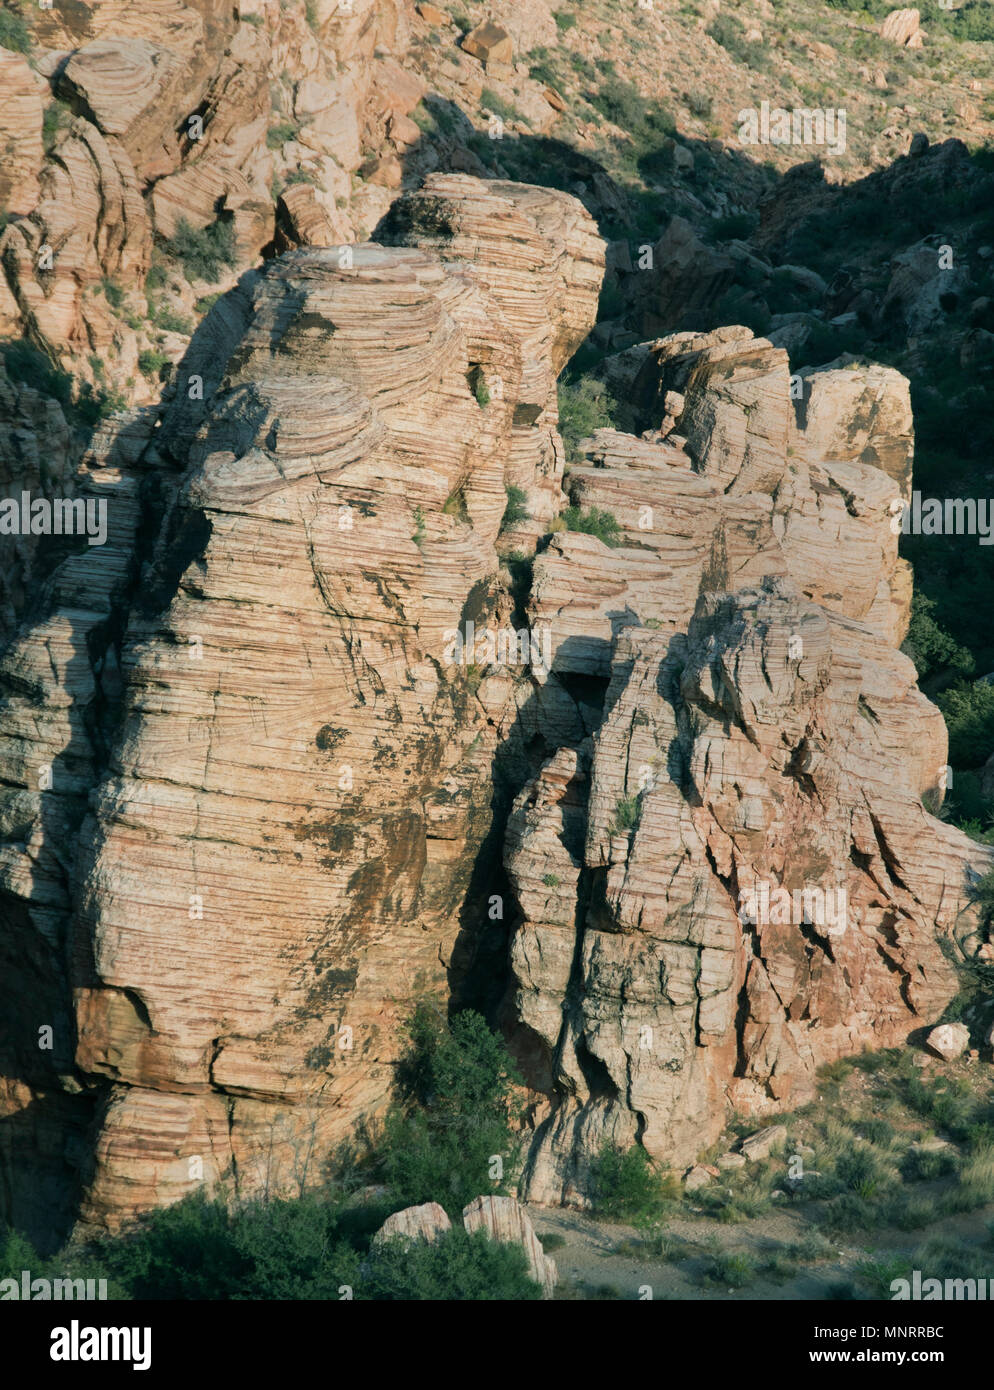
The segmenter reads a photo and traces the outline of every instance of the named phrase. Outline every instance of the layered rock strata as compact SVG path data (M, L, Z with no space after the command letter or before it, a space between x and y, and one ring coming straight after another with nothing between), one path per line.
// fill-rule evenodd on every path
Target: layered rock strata
M539 406L533 480L549 446L547 496L554 485L554 374L593 323L603 252L587 213L567 195L461 180L446 191L479 230L476 259L444 261L415 247L298 251L247 277L210 313L180 369L174 394L143 452L125 433L89 455L79 487L108 501L109 541L55 570L48 616L22 628L3 658L0 879L11 1025L4 1065L9 1173L23 1174L37 1145L56 1185L78 1172L83 1228L116 1226L140 1210L225 1178L244 1192L294 1188L387 1097L402 1021L420 991L445 992L452 948L482 930L464 911L475 855L490 829L491 767L500 725L514 723L533 686L526 670L453 661L450 635L468 622L508 627L512 602L497 580L496 541L519 439L522 403ZM576 709L563 691L540 718L575 737ZM16 1216L38 1219L29 1182L10 1198ZM495 255L503 241L518 245L512 265ZM54 1048L38 1048L42 1025L53 1026ZM524 298L519 285L527 276L542 292Z
M629 359L631 401L648 414L677 399L680 413L664 437L599 431L566 481L575 503L611 511L623 528L616 549L591 536L560 533L537 559L528 616L554 632L553 677L586 693L593 737L556 752L514 803L505 857L523 915L510 946L513 983L506 1013L533 1086L545 1093L525 1178L527 1194L540 1201L584 1201L591 1159L605 1142L639 1142L662 1161L685 1163L719 1135L730 1108L761 1115L811 1098L816 1067L843 1054L899 1043L938 1014L957 988L950 956L979 949L969 886L989 865L989 854L924 809L941 801L946 751L944 721L916 688L914 666L897 648L907 629L911 589L892 521L910 486L912 429L907 381L887 368L844 366L807 375L802 399L792 403L786 354L738 328L707 335L678 334Z
M60 555L40 546L34 609L0 656L0 908L3 918L0 1144L5 1212L29 1228L115 1229L143 1209L222 1182L240 1193L295 1191L387 1101L404 1018L421 992L466 998L469 978L502 991L509 930L511 982L501 1016L534 1095L523 1191L541 1201L583 1201L591 1162L605 1140L641 1141L654 1156L680 1163L717 1134L729 1108L773 1112L809 1095L818 1064L862 1047L897 1043L936 1018L956 987L950 954L986 949L967 898L990 855L924 810L941 799L945 730L900 652L911 592L892 521L910 487L912 431L907 382L895 372L848 363L808 374L795 402L784 352L738 328L673 336L625 354L611 369L639 435L600 430L565 477L554 379L593 323L604 250L584 209L566 194L441 174L398 203L383 245L297 250L246 276L211 309L182 362L160 415L133 414L96 434L72 489L108 507L108 542ZM510 485L525 491L531 519L513 533L534 557L530 592L500 530ZM622 544L555 528L566 501L615 515ZM770 891L844 893L842 915L768 913ZM471 625L515 640L459 652Z

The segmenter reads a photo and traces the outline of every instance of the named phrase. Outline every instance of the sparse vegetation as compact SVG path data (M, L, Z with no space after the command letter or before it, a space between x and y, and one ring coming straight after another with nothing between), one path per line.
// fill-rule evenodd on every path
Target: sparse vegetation
M504 531L516 524L529 519L529 513L527 509L527 495L523 489L513 485L506 485L505 490L507 500L505 509L501 521L500 530Z
M670 1210L679 1193L678 1185L672 1175L657 1168L643 1148L636 1144L626 1149L610 1143L604 1143L593 1167L593 1196L595 1213L606 1218L628 1221L639 1226L650 1225L662 1219Z
M582 456L579 446L581 441L591 436L596 429L614 427L613 414L616 404L599 381L590 377L585 377L574 383L560 381L558 389L559 429L563 439L567 460L571 462L578 462Z
M562 515L567 530L595 536L610 548L620 546L623 538L620 525L615 517L607 510L594 507L587 510L575 505L568 507Z
M165 244L167 251L181 262L188 281L217 281L225 269L233 268L238 261L233 222L229 219L220 218L203 229L196 229L185 219L180 220L173 235Z
M32 51L33 42L31 33L22 15L13 8L0 9L0 46L9 50L27 55Z
M425 515L422 507L419 505L414 508L415 531L412 535L412 539L417 546L421 548L427 533Z

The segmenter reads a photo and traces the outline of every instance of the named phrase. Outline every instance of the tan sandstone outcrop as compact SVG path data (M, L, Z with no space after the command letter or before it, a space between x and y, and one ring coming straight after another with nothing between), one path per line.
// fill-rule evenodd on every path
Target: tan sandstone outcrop
M945 727L899 650L911 598L892 520L910 488L911 420L904 377L846 361L807 375L794 401L785 353L741 328L671 335L613 364L641 436L600 430L565 479L555 377L593 324L604 253L590 216L566 193L440 174L396 204L380 245L299 249L246 274L209 312L175 374L160 418L136 413L97 432L72 487L108 507L108 543L60 557L38 549L52 575L0 660L0 910L3 914L2 1187L18 1217L113 1230L140 1211L226 1179L239 1193L295 1191L318 1174L319 1159L385 1104L411 1001L504 975L504 926L511 928L507 1029L535 1096L523 1193L541 1201L585 1201L590 1161L607 1138L680 1162L718 1136L729 1106L761 1115L804 1099L820 1063L867 1046L896 1044L939 1016L955 985L944 950L985 950L967 896L990 854L924 810L946 763ZM498 555L508 485L526 490L536 539L567 500L616 515L621 544L558 530L535 556L530 595L511 588ZM508 652L454 660L454 634L517 627L524 601L535 636L549 632L549 665ZM763 886L846 892L842 918L787 920L760 907ZM128 168L120 140L79 117L60 146L84 191L86 161ZM5 233L3 264L59 223L45 188L39 208ZM80 238L78 282L130 253L108 230ZM12 281L35 313L69 312L59 296L41 305L28 269ZM480 1217L495 1232L512 1218L490 1204ZM497 864L502 835L511 900Z
M0 892L24 958L75 941L70 974L75 1060L59 1059L78 1096L79 1126L94 1115L97 1139L82 1157L83 1225L110 1226L235 1170L241 1191L293 1190L308 1177L309 1154L324 1152L387 1097L403 1019L416 992L442 989L456 941L481 931L461 914L477 849L489 830L497 720L516 721L515 691L528 674L495 666L486 679L446 658L450 635L467 618L508 626L511 602L498 584L495 542L505 506L516 414L540 344L565 361L594 320L601 246L586 213L568 195L462 180L457 189L467 224L481 224L475 267L409 247L306 250L284 256L215 305L181 366L162 425L143 459L93 460L81 485L109 500L109 543L60 577L50 618L25 629L6 654L12 670L0 748L7 832L0 859ZM525 243L508 262L497 255L500 223L520 233ZM29 1071L35 1091L61 1089L42 1055ZM519 288L530 256L537 294L526 299ZM52 1012L66 969L51 970ZM39 789L38 765L52 764L51 786ZM472 386L478 376L494 386L487 401ZM76 844L76 869L66 874L68 845Z
M527 1257L530 1277L541 1286L545 1297L551 1298L558 1276L555 1261L544 1254L543 1247L525 1210L517 1200L509 1196L485 1195L475 1199L463 1209L463 1222L467 1231L484 1230L496 1241L521 1245Z
M507 1010L530 1081L550 1097L529 1158L524 1190L536 1201L580 1200L591 1155L607 1140L627 1144L637 1137L659 1159L684 1163L720 1133L727 1104L760 1115L809 1097L816 1067L846 1052L899 1042L938 1014L957 986L939 939L968 940L975 925L968 889L989 862L988 853L926 812L921 797L941 785L947 742L941 716L916 689L914 667L896 648L906 629L908 596L901 582L890 503L908 495L911 440L906 380L881 368L827 369L809 376L795 421L784 354L740 329L674 336L649 354L658 399L676 388L686 401L677 429L660 443L600 430L567 481L575 502L610 509L622 525L622 544L611 550L594 537L560 535L536 561L530 617L554 630L553 676L586 682L587 699L608 711L590 741L558 751L518 798L507 830L506 859L523 917L512 938L513 987ZM816 917L802 897L799 917L761 908L765 889L842 891L845 911Z

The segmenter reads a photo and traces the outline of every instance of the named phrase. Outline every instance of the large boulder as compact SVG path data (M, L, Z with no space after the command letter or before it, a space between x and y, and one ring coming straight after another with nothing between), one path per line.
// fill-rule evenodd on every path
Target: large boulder
M946 1061L956 1060L966 1051L970 1043L970 1032L967 1026L959 1022L943 1024L931 1030L926 1040L929 1047Z
M496 1241L519 1244L524 1250L527 1257L530 1276L541 1285L545 1298L551 1298L557 1279L556 1263L545 1254L526 1211L513 1197L484 1195L475 1199L463 1209L463 1222L467 1231L484 1230Z
M377 1246L394 1239L421 1240L433 1243L451 1229L451 1223L444 1209L438 1203L431 1202L403 1209L390 1215L372 1238L372 1245Z

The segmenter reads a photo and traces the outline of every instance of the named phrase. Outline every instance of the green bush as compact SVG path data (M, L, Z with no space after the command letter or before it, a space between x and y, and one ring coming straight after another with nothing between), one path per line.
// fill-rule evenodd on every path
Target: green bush
M155 311L154 320L157 326L167 332L172 332L187 336L193 332L193 326L189 319L167 306L161 306Z
M574 27L577 23L576 16L567 11L555 11L554 18L557 26L561 32L565 32Z
M770 64L769 55L763 42L749 41L745 38L746 31L741 21L732 15L719 14L706 30L707 34L725 49L736 60L756 70L765 70Z
M505 509L501 521L500 530L503 531L518 523L529 519L529 513L527 509L527 495L524 490L513 485L508 485L505 490L507 500Z
M574 384L560 381L558 388L559 430L563 439L567 461L578 462L582 457L579 447L580 442L591 435L596 429L613 427L616 403L599 381L590 377L584 377Z
M226 219L219 219L204 229L196 229L185 219L181 219L172 238L166 244L168 251L181 262L188 280L201 280L212 282L219 279L224 269L234 267L238 261L233 221Z
M945 719L949 734L949 761L956 767L976 768L982 765L994 750L994 684L960 682L950 688L937 694L934 698Z
M10 9L0 9L0 46L10 51L26 54L31 52L33 42L31 34L25 21L19 13Z
M595 1213L606 1218L629 1221L637 1225L651 1224L662 1218L678 1195L678 1188L672 1175L659 1170L642 1147L637 1144L628 1149L606 1142L602 1147L593 1166L593 1201Z
M483 88L481 95L481 103L483 107L506 123L510 123L521 119L519 113L516 108L491 89Z
M53 364L48 357L27 340L21 339L0 343L0 356L8 376L12 381L29 386L41 393L52 397L60 404L70 424L79 429L88 429L107 416L124 408L126 403L121 392L95 389L89 382L77 386L72 375Z
M53 148L60 132L68 127L72 119L72 114L67 107L56 101L46 107L43 114L42 131L42 140L44 149L48 152Z
M611 828L611 833L620 834L637 828L640 817L640 803L639 796L623 796L617 802Z
M616 518L609 512L603 509L594 508L584 511L579 506L570 506L562 515L567 530L595 536L608 546L613 548L622 545L621 527Z
M933 616L937 604L918 590L913 594L911 619L907 636L901 650L913 660L920 680L938 672L954 671L967 676L974 668L975 662L971 653L940 626Z
M399 1238L385 1242L374 1249L356 1291L356 1298L383 1301L498 1301L502 1300L531 1301L541 1298L541 1287L529 1276L527 1259L522 1246L493 1241L484 1231L467 1232L455 1227L443 1237L432 1243Z
M521 1082L501 1038L489 1030L483 1017L472 1011L461 1012L448 1025L433 1004L421 1003L407 1025L409 1045L397 1068L395 1101L385 1119L381 1149L383 1176L399 1206L438 1201L456 1218L467 1203L483 1193L505 1192L519 1161L519 1143L514 1130L520 1111L513 1090Z
M426 520L423 508L419 505L414 508L415 530L412 535L412 539L417 546L421 548L427 533Z
M150 377L158 377L163 367L167 365L170 360L167 355L155 349L145 349L138 354L138 366L143 375Z
M294 140L298 132L298 125L285 120L269 128L266 135L266 143L268 148L272 150L279 149L284 144Z

